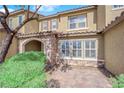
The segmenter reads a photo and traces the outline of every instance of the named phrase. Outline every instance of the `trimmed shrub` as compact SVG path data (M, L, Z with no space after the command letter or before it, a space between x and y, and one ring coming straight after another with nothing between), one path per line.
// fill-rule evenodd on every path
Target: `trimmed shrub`
M113 88L124 88L124 74L120 74L122 75L116 76L117 77L112 79L113 83Z
M23 87L26 88L35 88L46 87L46 82L45 84L46 76L44 70L45 65L46 57L43 52L36 52L30 51L32 52L27 52L19 54L16 55L7 60L2 64L0 66L0 87L11 88L19 88L17 87L21 88Z

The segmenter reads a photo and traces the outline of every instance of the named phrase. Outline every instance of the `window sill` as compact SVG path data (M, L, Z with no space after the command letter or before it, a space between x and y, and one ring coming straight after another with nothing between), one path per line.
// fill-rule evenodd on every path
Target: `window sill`
M67 57L63 57L63 59L73 60L77 60L88 61L98 61L98 59L93 59L81 58L77 58L71 57L73 58Z
M67 29L67 31L72 31L83 30L87 30L89 28L87 27L83 28L81 28L75 29Z
M124 7L120 8L112 8L113 11L118 10L124 9Z
M45 32L50 31L57 31L57 29L55 30L41 30Z
M43 30L41 31L47 32L49 30Z
M53 29L50 31L57 31L57 29Z

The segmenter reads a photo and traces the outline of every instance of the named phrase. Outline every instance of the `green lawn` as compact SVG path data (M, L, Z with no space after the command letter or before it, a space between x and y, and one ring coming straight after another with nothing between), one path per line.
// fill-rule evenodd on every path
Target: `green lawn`
M43 70L45 66L46 56L41 52L35 52L31 51L33 52L24 52L26 53L17 54L17 55L12 57L4 62L4 63L0 65L0 87L11 88L24 88L22 87L27 88L37 88L46 87L46 82L45 84L46 77L45 72Z

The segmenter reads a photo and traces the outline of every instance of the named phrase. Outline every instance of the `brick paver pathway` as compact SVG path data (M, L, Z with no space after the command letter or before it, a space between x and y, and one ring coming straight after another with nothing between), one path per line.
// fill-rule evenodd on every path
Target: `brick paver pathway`
M54 72L50 75L48 75L49 80L50 79L54 79L56 80L60 83L60 87L65 88L108 88L112 87L109 81L108 82L108 78L97 68L89 67L72 67L72 69L70 70L65 71L67 72L63 72L59 70L58 70Z

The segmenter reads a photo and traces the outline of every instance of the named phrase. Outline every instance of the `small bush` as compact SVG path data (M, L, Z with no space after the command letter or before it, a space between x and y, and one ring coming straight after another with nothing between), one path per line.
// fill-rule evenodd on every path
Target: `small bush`
M113 88L124 88L124 74L120 74L122 75L116 76L117 77L112 79L113 83Z
M35 52L31 51L33 52L27 52L19 54L16 54L18 55L12 57L6 61L2 64L0 66L0 87L11 88L24 87L28 88L27 87L33 88L46 87L45 81L46 79L45 73L43 69L44 69L45 65L46 58L44 54L45 53L39 52Z

